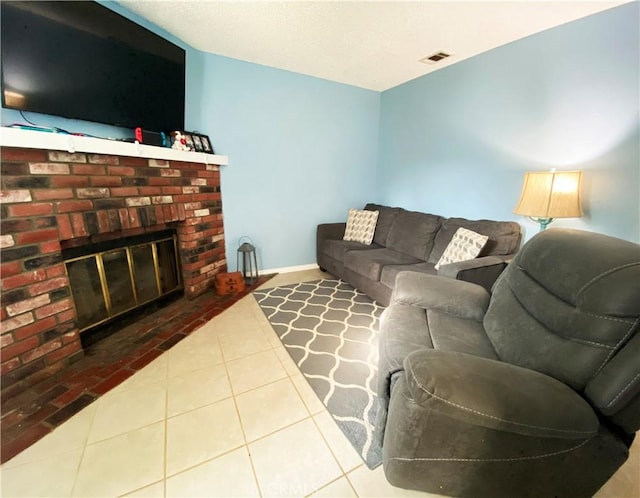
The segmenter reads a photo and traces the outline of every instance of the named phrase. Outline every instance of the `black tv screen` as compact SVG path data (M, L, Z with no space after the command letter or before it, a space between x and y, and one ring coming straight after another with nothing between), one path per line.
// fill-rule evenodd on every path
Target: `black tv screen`
M83 1L17 2L1 0L2 103L4 107L131 128L140 127L153 131L184 130L185 79L185 51L179 47L124 17L94 2Z

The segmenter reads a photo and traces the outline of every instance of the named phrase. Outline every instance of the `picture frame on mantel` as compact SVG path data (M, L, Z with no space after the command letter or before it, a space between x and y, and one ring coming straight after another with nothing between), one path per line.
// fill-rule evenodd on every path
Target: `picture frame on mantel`
M190 150L199 152L203 152L209 154L215 154L214 150L209 137L200 133L184 131L185 132L181 132L185 139L186 143Z
M200 136L196 134L191 134L193 141L194 146L194 150L198 152L203 152L203 147Z
M210 140L208 136L200 133L190 132L189 134L192 136L194 144L194 150L210 154L214 154L213 148Z
M203 148L203 152L211 154L214 154L214 151L210 141L209 137L205 135L199 135Z

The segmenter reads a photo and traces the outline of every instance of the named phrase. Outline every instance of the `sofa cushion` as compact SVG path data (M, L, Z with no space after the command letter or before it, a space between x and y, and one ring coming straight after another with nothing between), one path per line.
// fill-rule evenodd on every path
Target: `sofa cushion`
M437 272L434 267L433 263L425 262L411 265L388 265L383 268L381 275L380 281L384 284L391 288L395 288L395 283L398 273L402 271L412 271L420 273L433 274L435 275Z
M351 251L346 253L344 259L344 266L350 270L374 281L379 281L382 270L386 265L395 265L419 263L420 260L411 256L386 248L375 249L362 251Z
M435 270L439 269L442 265L475 259L480 253L487 242L488 236L478 234L470 230L460 227L456 232L440 258L435 265Z
M378 249L382 247L376 244L367 245L357 242L332 239L326 239L322 246L322 251L325 255L342 262L346 252L356 250L363 250Z
M428 261L435 264L439 260L458 228L462 227L475 232L479 234L488 236L489 238L479 256L500 255L507 255L515 253L519 246L521 238L520 226L514 222L506 222L486 220L469 220L462 218L443 218L441 222L441 227L436 236L432 251L428 256Z
M359 242L366 245L370 245L372 242L379 213L378 211L364 210L349 209L345 232L342 240Z
M485 358L497 360L499 359L492 344L486 334L482 322L473 320L436 310L427 310L427 319L429 331L433 345L433 349L452 352L465 353Z
M416 212L406 211L397 215L393 222L388 235L386 246L395 250L423 261L426 261L432 249L436 235L441 225L441 221L440 217L434 215Z
M424 348L445 351L471 354L481 357L495 360L499 359L491 343L485 333L481 322L464 318L434 310L426 310L418 306L406 305L392 305L382 312L379 341L380 347L381 366L388 370L380 374L384 376L401 367L406 357L413 352Z
M379 214L374 236L373 242L382 246L386 246L388 234L392 224L397 215L405 211L403 208L382 206L380 205L370 203L365 206L364 209L373 211L377 210Z

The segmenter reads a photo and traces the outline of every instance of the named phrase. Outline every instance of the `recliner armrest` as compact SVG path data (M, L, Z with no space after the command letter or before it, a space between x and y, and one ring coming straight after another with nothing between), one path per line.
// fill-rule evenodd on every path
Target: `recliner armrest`
M502 362L460 353L424 349L408 355L404 362L406 385L415 403L466 423L490 429L530 436L569 439L586 439L595 435L599 428L599 421L594 411L586 401L568 386L553 378L538 372Z
M485 256L464 261L443 265L438 268L438 275L445 276L451 278L475 283L482 286L489 291L499 276L506 267L508 262L513 256Z
M640 334L635 334L631 339L598 373L589 383L585 390L585 395L600 412L612 420L630 434L640 429L640 423L637 407L640 403L640 368L637 363L640 356Z
M477 320L482 320L489 304L490 296L486 289L476 284L441 276L408 271L402 271L396 277L393 299L396 303L418 306L425 309L433 309Z

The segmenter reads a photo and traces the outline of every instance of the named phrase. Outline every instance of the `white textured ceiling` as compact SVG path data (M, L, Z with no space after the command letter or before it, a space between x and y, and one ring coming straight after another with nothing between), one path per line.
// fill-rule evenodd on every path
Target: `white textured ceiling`
M149 20L195 48L203 51L378 91L382 91L441 68L510 42L555 26L623 4L629 1L448 1L268 1L120 0L125 7ZM435 65L426 65L418 60L439 51L451 53L451 57Z

